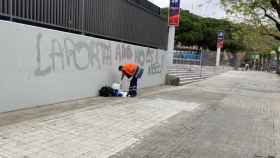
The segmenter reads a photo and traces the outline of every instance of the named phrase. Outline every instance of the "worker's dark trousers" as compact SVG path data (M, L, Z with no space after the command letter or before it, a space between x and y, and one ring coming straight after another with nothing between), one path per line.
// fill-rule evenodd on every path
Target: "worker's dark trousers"
M132 96L130 97L135 97L137 94L137 82L138 78L134 75L131 81L130 82L129 91L128 95Z

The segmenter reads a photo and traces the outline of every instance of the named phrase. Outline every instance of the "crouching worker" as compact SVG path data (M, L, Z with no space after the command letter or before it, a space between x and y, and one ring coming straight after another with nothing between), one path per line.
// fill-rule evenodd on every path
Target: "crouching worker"
M144 69L140 68L138 65L134 64L124 64L120 66L119 67L119 71L123 72L122 73L122 77L121 80L123 80L125 76L130 79L131 78L129 89L128 96L134 97L137 96L137 82L139 78L141 78L144 71Z

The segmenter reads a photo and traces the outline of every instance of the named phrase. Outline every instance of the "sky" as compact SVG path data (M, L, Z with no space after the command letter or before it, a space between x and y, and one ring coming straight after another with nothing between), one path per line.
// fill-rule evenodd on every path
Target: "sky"
M219 2L221 0L181 0L181 8L188 10L195 14L206 17L221 18L225 18L226 16L225 12L224 11ZM150 1L162 8L163 7L168 7L169 5L169 1L171 0L148 0Z

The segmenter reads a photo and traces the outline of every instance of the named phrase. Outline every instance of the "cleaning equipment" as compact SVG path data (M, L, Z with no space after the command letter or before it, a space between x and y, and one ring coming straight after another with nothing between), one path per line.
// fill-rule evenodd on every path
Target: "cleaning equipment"
M129 93L125 92L120 92L121 95L122 93L122 97L127 97L127 94Z
M112 86L113 89L117 90L121 90L121 84L119 83L113 83Z
M127 97L128 92L125 92L126 87L125 89L124 86L123 81L121 81L120 84L120 92L118 92L122 94L122 97Z
M127 97L127 92L123 92L121 89L121 83L114 83L112 84L113 92L112 96L117 97Z

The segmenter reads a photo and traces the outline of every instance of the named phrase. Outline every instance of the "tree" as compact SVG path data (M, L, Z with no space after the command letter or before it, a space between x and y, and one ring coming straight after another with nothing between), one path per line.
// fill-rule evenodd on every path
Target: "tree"
M240 46L235 46L241 44L237 41L233 41L233 39L231 39L233 31L236 31L236 27L235 24L227 20L222 19L206 18L193 14L186 10L182 10L181 12L180 25L177 29L176 34L176 44L181 44L185 46L196 46L212 50L216 50L217 34L220 30L225 32L225 45L232 46L232 48L240 48ZM167 20L168 13L168 9L167 8L163 8L161 12L161 16L165 19Z
M204 28L203 23L201 20L202 18L193 14L192 15L189 11L183 10L181 12L180 25L177 29L176 34L175 41L176 39L176 44L180 44L179 43L185 46L202 46L203 44L203 42L202 42L204 38L203 29ZM168 14L168 8L163 8L161 11L161 16L165 19L167 20Z
M255 27L256 30L261 33L261 34L270 36L277 40L279 46L280 38L280 1L278 0L241 0L236 1L230 0L221 0L221 2L225 7L229 13L233 15L238 16L242 18L244 22L248 23ZM280 63L279 54L277 57L277 63L278 63ZM277 73L280 73L279 69L278 69ZM279 68L279 64L278 64L278 68Z
M244 48L244 50L250 54L259 54L262 60L261 59L262 64L262 68L261 69L269 71L272 60L271 55L271 50L275 47L277 47L278 41L273 38L273 37L266 35L264 35L257 30L254 26L248 24L240 23L240 26L236 32L235 30L235 35L238 40L239 41L243 44L241 44Z
M181 44L185 46L196 46L200 47L214 51L216 50L217 34L220 30L225 32L225 45L224 49L228 52L230 52L235 56L236 64L238 67L239 65L238 61L240 54L243 56L248 52L260 52L264 54L270 52L270 51L274 45L275 40L270 37L266 35L261 34L259 30L258 30L250 24L246 23L238 23L223 19L206 18L193 14L186 10L181 11L180 25L177 29L176 34L176 44ZM163 8L161 12L162 17L167 20L168 12L168 8Z
M240 17L247 22L249 22L262 29L263 33L267 35L271 36L278 40L280 40L280 33L279 35L280 29L280 1L278 0L249 0L251 1L245 0L240 0L236 1L230 0L221 0L221 3L226 7L227 11L233 15Z

